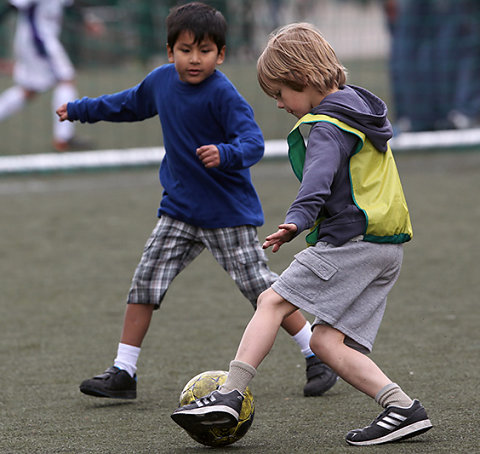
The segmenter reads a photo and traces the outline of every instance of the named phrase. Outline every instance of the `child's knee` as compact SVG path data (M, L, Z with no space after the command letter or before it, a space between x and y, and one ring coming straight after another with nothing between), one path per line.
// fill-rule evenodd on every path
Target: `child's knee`
M260 294L257 301L257 311L260 310L274 311L280 313L284 316L286 316L298 309L292 305L280 296L280 295L270 288Z
M329 325L315 325L313 331L310 341L310 347L317 357L325 361L332 355L334 355L336 350L344 345L344 335L334 328Z
M257 309L260 307L265 307L272 299L273 295L271 295L271 289L269 288L261 293L258 297L257 300Z

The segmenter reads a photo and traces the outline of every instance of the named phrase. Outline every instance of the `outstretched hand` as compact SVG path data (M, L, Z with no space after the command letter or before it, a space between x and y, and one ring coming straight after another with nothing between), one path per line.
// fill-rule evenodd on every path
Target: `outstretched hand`
M63 104L63 105L59 107L56 111L57 116L59 117L59 121L63 122L61 121L69 120L68 116L67 105L68 104Z
M198 157L206 168L212 168L220 166L220 153L216 145L204 145L196 149L196 153Z
M297 231L297 226L294 224L282 224L278 226L279 230L276 232L266 237L265 241L262 246L264 250L272 245L272 252L277 252L284 243L291 241L294 237Z

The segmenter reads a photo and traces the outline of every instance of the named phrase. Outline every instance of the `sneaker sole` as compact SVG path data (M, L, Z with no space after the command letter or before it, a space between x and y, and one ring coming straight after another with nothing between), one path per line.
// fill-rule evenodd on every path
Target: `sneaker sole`
M236 418L232 414L221 411L217 411L213 412L203 413L199 412L194 414L190 413L174 413L170 416L174 421L176 423L188 432L203 432L209 428L217 428L226 429L235 427L238 423L238 419Z
M91 387L85 386L80 386L80 391L85 394L91 396L103 398L129 399L136 399L136 391L102 391Z
M419 421L403 428L376 439L361 441L357 442L348 440L346 440L350 445L363 446L373 445L396 441L410 438L421 434L427 431L432 428L432 424L430 420L426 418L426 420Z

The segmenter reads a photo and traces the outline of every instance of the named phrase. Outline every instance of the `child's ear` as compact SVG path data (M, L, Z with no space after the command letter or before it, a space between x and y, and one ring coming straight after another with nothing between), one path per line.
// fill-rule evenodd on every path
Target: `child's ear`
M167 54L169 63L174 63L174 56L173 49L167 43Z
M225 58L226 46L223 46L221 50L220 50L218 54L216 63L217 65L221 65L224 62Z

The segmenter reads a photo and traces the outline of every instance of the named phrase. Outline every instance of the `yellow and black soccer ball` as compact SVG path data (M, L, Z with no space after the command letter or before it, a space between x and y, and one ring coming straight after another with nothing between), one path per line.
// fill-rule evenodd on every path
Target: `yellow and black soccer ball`
M255 408L254 399L252 393L247 387L238 422L236 427L227 429L215 428L210 428L201 433L195 433L186 432L196 441L207 446L218 447L225 446L234 443L243 437L249 429L253 421ZM183 406L187 405L217 389L225 382L227 375L227 371L205 371L190 379L181 392L179 404Z

